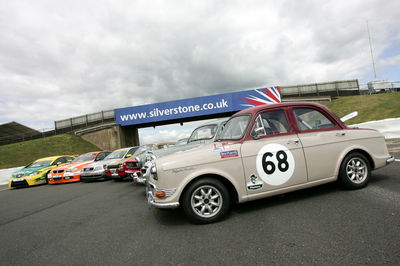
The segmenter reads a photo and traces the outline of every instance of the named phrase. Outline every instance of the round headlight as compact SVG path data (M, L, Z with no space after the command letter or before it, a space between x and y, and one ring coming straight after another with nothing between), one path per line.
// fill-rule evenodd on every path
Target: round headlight
M154 166L152 166L150 170L152 174L156 174L157 172L157 168L154 164Z

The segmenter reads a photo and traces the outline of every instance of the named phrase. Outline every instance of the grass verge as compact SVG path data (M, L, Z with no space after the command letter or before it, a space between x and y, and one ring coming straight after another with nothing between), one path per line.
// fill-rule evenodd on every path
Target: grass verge
M0 169L22 166L27 164L37 159L50 156L63 155L78 155L87 152L100 150L98 147L84 140L78 136L67 134L58 135L39 139L4 145L0 146Z
M367 95L363 95L344 97L339 98L334 100L326 105L330 109L334 112L340 117L355 111L358 111L358 116L346 122L346 124L357 124L359 123L377 120L382 120L388 118L396 118L400 117L400 92L394 92L390 93Z

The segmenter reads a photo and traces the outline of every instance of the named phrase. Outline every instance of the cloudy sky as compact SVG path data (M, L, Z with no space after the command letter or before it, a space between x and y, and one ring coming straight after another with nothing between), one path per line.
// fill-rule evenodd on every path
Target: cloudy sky
M122 107L236 91L242 89L278 85L291 85L347 79L359 79L360 83L366 83L374 78L365 20L369 21L378 79L400 80L400 1L394 0L275 1L223 1L181 1L169 0L161 1L113 0L43 1L39 0L15 1L0 0L0 124L15 121L37 129L54 128L54 121L90 113ZM174 137L182 134L166 128Z

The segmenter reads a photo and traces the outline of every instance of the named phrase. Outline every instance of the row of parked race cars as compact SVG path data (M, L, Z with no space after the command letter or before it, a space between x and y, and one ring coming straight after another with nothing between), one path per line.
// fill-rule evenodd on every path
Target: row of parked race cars
M349 128L343 122L351 116L340 118L320 104L292 102L259 106L240 111L227 120L220 120L203 126L196 129L186 143L163 149L155 149L152 145L119 149L109 154L102 160L97 160L97 156L103 156L102 152L83 155L75 159L90 157L90 161L69 163L73 156L66 156L38 161L15 174L10 182L10 186L28 185L38 181L51 183L98 179L107 176L116 180L130 176L134 182L146 184L146 194L148 203L153 207L167 209L182 207L187 217L194 223L210 223L223 219L228 213L231 205L289 192L335 181L340 182L343 187L349 189L358 189L367 186L373 170L383 167L396 160L388 153L384 137L379 132L369 129ZM45 170L29 170L29 167L43 165Z
M162 156L193 147L206 142L212 141L215 136L218 129L226 119L214 120L195 129L189 138L181 139L176 142L167 142L130 147L121 148L114 151L97 151L85 153L78 156L74 155L63 155L47 157L38 159L19 170L13 173L9 181L9 188L27 187L36 185L49 184L67 183L83 181L90 181L111 179L118 181L128 178L132 179L134 183L144 184L145 180L142 175L141 170L147 158L151 158L155 154Z

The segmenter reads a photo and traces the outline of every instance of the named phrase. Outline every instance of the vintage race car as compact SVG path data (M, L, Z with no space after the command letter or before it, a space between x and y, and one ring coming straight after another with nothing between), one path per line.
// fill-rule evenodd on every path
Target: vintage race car
M138 147L131 156L117 160L111 162L106 165L105 174L108 178L118 181L122 180L127 177L132 178L135 176L131 169L128 170L128 173L126 173L127 167L126 162L129 161L128 165L132 166L134 164L136 169L137 167L139 172L143 164L141 164L142 160L147 153L148 152L152 152L158 149L164 149L165 142L161 145L155 144L146 144Z
M48 175L48 183L51 184L64 183L77 182L81 180L81 172L84 167L89 164L103 160L107 155L111 153L111 151L99 151L95 152L91 152L83 154L76 158L69 164L60 166L50 171Z
M167 149L155 150L141 156L140 159L144 167L141 170L143 174L147 171L148 166L149 165L145 162L153 160L155 157L159 158L175 153L193 149L205 144L214 142L219 133L223 128L228 118L220 118L218 119L213 119L202 125L194 129L189 138L187 139L185 144L176 145ZM143 175L140 177L134 177L134 182L140 184L146 184L146 175Z
M112 178L116 181L123 180L123 179L128 177L132 179L135 184L137 182L137 178L141 178L142 177L141 168L141 163L138 157L132 157L130 158L124 159L116 162L112 164L107 165L106 173L107 177Z
M105 157L103 160L89 164L84 167L83 168L81 172L81 180L84 181L104 179L106 178L106 176L105 172L107 164L112 163L119 160L123 158L128 158L132 156L137 149L138 147L136 146L134 147L130 147L118 149L114 151Z
M72 155L63 155L61 156L46 157L37 160L31 163L20 170L13 173L8 184L10 188L19 187L26 187L35 185L46 184L48 181L47 176L51 169L55 168L58 166L64 165L69 163L76 157Z
M231 203L240 203L322 184L338 180L347 189L358 189L366 186L371 176L371 171L394 161L393 157L389 155L384 138L379 132L373 130L348 128L339 118L324 106L313 103L281 103L250 108L237 113L229 119L215 142L182 152L176 153L149 161L146 170L148 203L159 208L176 208L181 206L189 219L196 223L208 223L220 220L227 214Z

